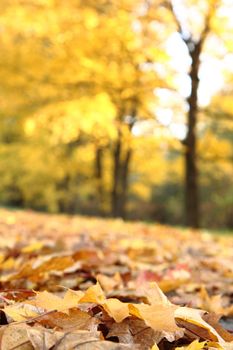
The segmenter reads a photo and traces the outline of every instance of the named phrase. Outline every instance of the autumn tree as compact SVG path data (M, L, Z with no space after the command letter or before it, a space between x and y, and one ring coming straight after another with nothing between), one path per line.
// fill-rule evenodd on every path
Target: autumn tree
M110 43L107 50L102 51L102 65L109 67L109 75L100 77L99 80L102 85L103 90L107 92L116 109L115 127L116 129L116 137L112 142L112 158L113 162L112 177L111 204L111 212L114 217L126 217L126 206L129 187L129 181L130 167L133 155L133 141L132 130L136 122L141 119L154 118L151 104L155 100L154 91L156 87L163 87L167 85L166 78L163 74L160 75L155 63L161 63L166 64L166 55L162 43L162 37L159 38L156 32L156 23L164 28L164 36L166 32L165 25L160 12L160 1L152 1L150 4L143 1L126 1L121 3L113 1L114 7L114 12L108 14L108 19L104 22L105 31L111 32ZM157 42L157 48L154 47L154 42ZM108 62L105 61L107 56Z
M208 1L185 1L179 6L174 0L167 4L170 9L176 24L178 32L187 49L188 54L191 60L189 75L191 87L190 95L186 99L188 111L187 114L187 136L183 142L184 146L185 168L185 217L187 225L196 228L200 226L200 204L199 195L197 155L197 128L199 108L198 97L198 91L200 83L200 69L202 56L208 36L213 35L217 35L221 37L223 35L224 27L221 29L222 21L218 21L218 10L225 4L217 0L212 0ZM197 22L197 15L199 18Z
M143 203L152 217L170 219L169 211L164 215L167 206L167 196L171 197L172 206L180 207L170 191L158 197L153 197L154 188L165 187L175 173L174 185L181 181L182 173L180 154L181 145L169 133L169 125L161 127L156 121L161 101L158 97L158 87L175 94L175 103L170 109L175 116L183 113L174 82L175 72L170 69L167 42L178 30L191 62L189 74L191 82L191 93L187 100L188 109L187 118L188 134L183 143L186 163L186 215L188 224L196 227L198 223L198 182L197 160L202 161L208 152L205 146L209 139L217 148L229 143L220 141L216 131L206 132L198 147L200 112L198 94L202 54L208 51L208 39L214 36L224 41L226 23L220 20L218 6L212 1L184 1L182 6L175 1L170 6L164 1L124 0L76 1L33 1L21 2L9 0L2 0L0 4L0 45L2 53L0 57L0 127L0 164L1 178L0 191L5 202L16 203L42 210L76 212L124 217L128 214L143 217L138 203ZM161 208L161 216L156 215L156 206ZM198 21L192 16L199 13ZM177 216L176 224L182 218ZM166 103L171 102L165 95ZM226 166L225 176L229 177ZM143 129L146 124L149 130Z
M159 39L151 22L161 21L161 17L155 7L160 1L154 1L152 7L143 1L116 1L84 2L70 1L68 5L60 1L53 3L42 3L36 7L31 17L31 11L35 6L34 2L29 2L22 7L7 0L2 3L2 14L1 21L7 36L1 42L4 55L1 59L1 77L7 76L7 95L17 93L24 114L28 120L27 127L34 124L34 133L44 129L44 135L48 135L53 144L65 144L70 151L86 142L93 142L95 155L93 175L96 181L96 192L101 208L103 200L103 164L106 153L110 153L112 166L110 195L111 199L111 212L113 216L125 216L130 167L133 152L132 129L136 119L153 117L150 105L154 98L154 89L165 84L164 77L160 77L153 62L164 62L166 56L161 48ZM17 67L18 80L14 81L15 67ZM14 104L15 110L19 111L18 105ZM155 49L155 42L159 43Z

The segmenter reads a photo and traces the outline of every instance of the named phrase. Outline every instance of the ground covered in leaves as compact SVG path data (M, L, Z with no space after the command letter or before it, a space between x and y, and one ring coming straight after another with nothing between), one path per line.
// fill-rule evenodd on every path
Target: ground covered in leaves
M41 349L46 350L99 349L108 350L137 349L142 350L153 349L170 350L233 349L233 237L214 236L204 232L186 231L158 225L147 225L140 223L125 223L119 220L107 220L39 214L20 211L12 212L0 209L0 350L22 350Z

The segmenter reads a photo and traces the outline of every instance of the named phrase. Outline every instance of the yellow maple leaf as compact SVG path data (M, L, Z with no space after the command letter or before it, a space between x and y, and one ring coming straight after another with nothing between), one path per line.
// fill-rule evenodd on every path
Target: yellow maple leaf
M106 299L106 298L102 289L99 283L97 281L97 284L88 288L84 295L80 300L81 303L93 303L102 304Z
M41 292L37 293L37 295L35 299L29 302L29 303L38 307L42 308L47 311L55 310L60 311L67 311L67 310L77 306L84 293L80 291L77 292L75 291L68 290L65 295L63 299L53 294L46 291Z
M13 304L15 305L10 305L5 307L4 309L4 313L6 314L13 319L13 320L18 322L27 320L31 318L37 317L40 313L40 310L39 310L33 306L28 304Z
M114 298L109 298L111 299L107 299L102 305L105 310L116 322L120 322L129 316L130 316L129 312L128 303L124 303L119 300Z
M129 304L130 314L144 320L147 325L156 331L160 331L171 332L181 331L181 329L176 325L174 316L174 312L177 307L173 305L168 305L158 304L154 305L138 304Z

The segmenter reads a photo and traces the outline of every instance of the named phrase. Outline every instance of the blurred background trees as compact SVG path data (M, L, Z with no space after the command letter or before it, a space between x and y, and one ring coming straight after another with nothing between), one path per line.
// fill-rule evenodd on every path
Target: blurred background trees
M231 212L233 203L232 99L233 27L231 21L233 6L230 1L207 0L203 1L182 0L178 1L144 0L68 0L30 0L24 1L2 0L0 6L0 79L0 202L4 205L25 207L52 212L63 212L110 216L134 219L155 220L166 223L185 224L190 226L229 227L233 225Z

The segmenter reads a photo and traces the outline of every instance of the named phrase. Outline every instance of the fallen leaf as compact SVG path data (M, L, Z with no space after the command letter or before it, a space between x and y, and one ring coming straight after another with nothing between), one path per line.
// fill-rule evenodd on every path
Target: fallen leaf
M117 285L118 287L119 281L116 281L116 279L112 278L111 278L102 274L98 274L96 277L98 282L99 282L100 286L102 287L104 291L109 292L113 290Z
M53 294L46 291L40 292L38 292L34 300L27 302L30 304L48 311L53 310L62 311L66 311L69 309L77 306L81 298L83 297L84 293L80 291L75 292L77 291L68 290L65 295L63 299Z
M27 330L28 337L32 344L35 350L50 349L54 347L58 350L63 350L67 349L71 350L76 348L74 347L87 343L91 343L99 340L99 336L97 334L93 335L89 332L84 330L73 333L68 333L70 332L65 333L56 331L43 329L44 328L38 329L32 328Z
M217 333L227 342L233 342L233 334L232 334L224 329L219 323L220 316L213 313L203 314L203 319L216 330Z
M194 327L191 325L195 326L195 333L201 337L201 338L219 342L220 344L225 342L212 326L207 323L202 317L205 313L205 311L186 307L180 307L175 309L175 318L178 322L180 324L184 327L190 330L191 330L191 327L194 331ZM181 324L180 321L184 321Z
M0 328L0 349L3 350L19 350L33 350L33 347L29 340L27 332L28 326L24 324L12 324Z
M31 318L37 317L42 311L35 307L36 306L31 305L28 303L16 303L16 304L5 306L3 310L5 314L12 318L15 321L25 321Z
M51 313L43 315L39 318L38 318L36 322L40 324L48 327L52 329L60 330L64 331L85 330L89 330L94 327L93 326L95 322L97 328L98 323L97 319L92 317L87 313L76 308L77 309L71 309L68 314L62 313L64 312L59 312L55 311Z
M93 303L102 304L106 299L105 295L99 283L97 281L97 284L88 288L84 295L80 300L81 303Z
M120 322L129 316L129 308L127 303L124 303L119 300L114 298L109 298L111 299L106 299L106 300L102 305L105 310L116 322Z
M129 304L129 308L130 314L144 320L147 325L156 331L160 331L171 332L173 333L178 332L182 333L182 330L177 326L175 322L174 313L177 308L176 306L172 305L154 304L156 305L136 304Z

